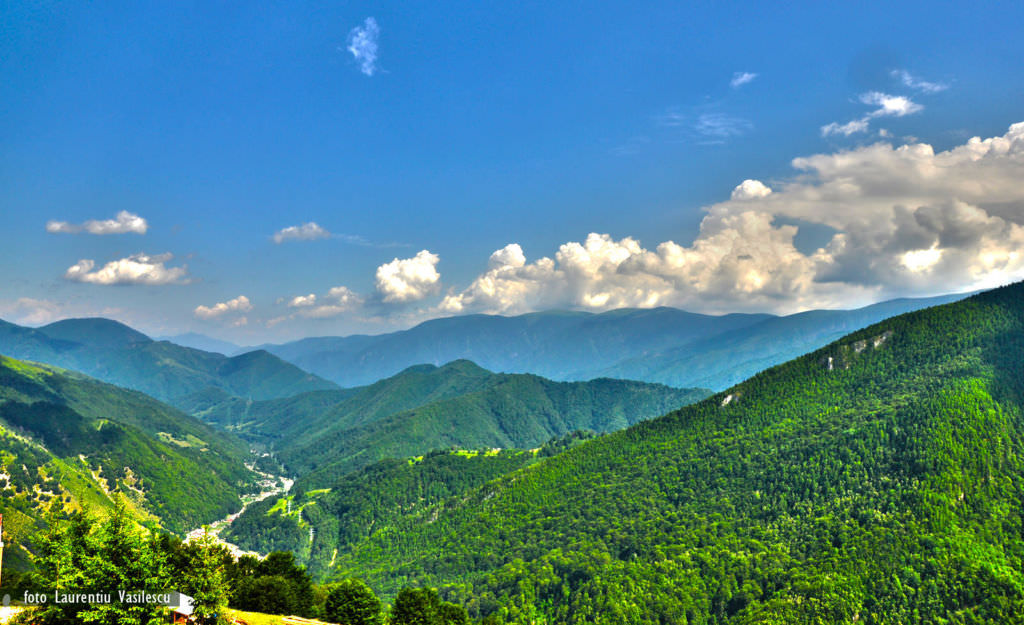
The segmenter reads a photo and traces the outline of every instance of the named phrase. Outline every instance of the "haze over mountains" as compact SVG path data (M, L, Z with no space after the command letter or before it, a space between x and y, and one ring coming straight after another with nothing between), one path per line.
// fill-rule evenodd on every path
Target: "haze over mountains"
M180 346L166 341L155 341L122 323L100 318L62 320L39 328L29 328L0 321L0 353L15 358L40 362L78 371L114 384L137 390L172 404L192 394L214 388L239 397L258 400L289 396L310 390L335 389L336 385L304 371L260 349L233 357Z
M930 298L893 300L854 310L816 310L783 317L764 314L703 315L670 308L615 310L597 314L578 312L552 311L510 317L481 315L470 315L431 320L404 331L374 336L325 337L309 338L285 344L260 346L281 358L344 387L366 385L417 364L441 364L466 358L491 371L536 374L555 380L582 380L611 377L661 383L682 388L702 387L720 390L761 370L807 352L841 336L891 316L960 299L968 294L954 294Z

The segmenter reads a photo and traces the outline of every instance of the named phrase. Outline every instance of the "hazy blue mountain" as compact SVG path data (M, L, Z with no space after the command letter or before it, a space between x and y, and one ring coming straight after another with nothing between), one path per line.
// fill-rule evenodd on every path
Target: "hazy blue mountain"
M551 311L517 316L468 315L428 321L404 331L376 336L321 337L262 347L288 361L343 386L357 386L387 377L417 363L441 364L464 357L489 370L516 373L532 373L559 381L615 377L687 387L725 388L761 370L821 346L838 337L887 317L959 299L967 294L930 298L893 300L854 310L816 310L783 317L761 314L702 315L669 308L615 310L598 314L579 312Z
M169 336L158 337L157 340L163 340L183 346L210 352L219 353L223 355L230 355L245 351L249 351L236 344L202 334L193 332L188 333L180 334Z
M35 329L0 321L0 352L16 358L45 363L82 372L110 383L141 391L158 399L172 403L179 399L209 388L215 388L246 399L266 399L289 396L312 390L337 389L336 385L304 371L263 350L258 350L234 357L185 347L166 341L156 341L116 321L92 318L64 320Z
M471 315L431 320L405 331L375 336L325 337L305 339L281 345L264 345L263 348L300 367L345 386L364 385L395 374L412 365L425 363L439 365L459 359L468 359L489 370L516 373L532 373L556 380L577 380L598 377L596 372L612 366L628 357L639 357L671 345L678 345L751 325L772 317L761 314L702 315L669 308L621 309L598 314L581 312L549 311L516 316Z
M672 348L623 361L597 373L609 377L643 380L681 387L697 386L720 390L738 383L767 368L814 350L852 332L893 316L962 299L969 294L957 294L921 299L896 299L853 310L815 310L782 317L774 317L756 324Z

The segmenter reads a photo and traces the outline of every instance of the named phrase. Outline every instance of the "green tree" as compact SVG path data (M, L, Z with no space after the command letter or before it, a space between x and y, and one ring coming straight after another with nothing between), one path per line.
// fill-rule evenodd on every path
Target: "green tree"
M332 586L326 600L325 605L324 615L327 620L348 625L379 625L382 621L382 612L381 603L371 589L362 581L356 578L348 578Z
M49 513L47 530L38 542L39 552L35 559L36 570L32 579L36 590L50 594L78 589L86 590L95 587L91 572L99 552L98 538L92 534L92 520L86 511L72 514L67 523L60 522L55 508ZM45 605L33 613L33 621L44 625L81 622L77 617L80 607L68 604L60 604L53 602Z
M203 535L186 546L186 569L180 572L182 591L193 598L194 617L201 625L209 625L224 622L223 611L227 604L230 590L228 579L228 568L226 561L231 557L207 530Z
M240 590L240 600L245 610L270 614L290 615L296 612L296 601L290 581L279 575L265 575L246 582Z
M165 556L157 547L157 541L133 522L123 503L118 503L100 526L87 512L73 514L67 522L60 522L54 513L50 514L48 530L40 541L40 550L36 560L35 586L37 590L48 593L109 594L110 600L86 604L51 601L31 615L34 623L102 623L106 624L145 623L161 614L162 606L150 603L120 602L119 591L134 592L163 589L169 580Z
M397 595L391 609L390 620L393 625L441 625L439 612L440 602L437 592L429 588L413 589L405 586Z
M469 618L465 608L457 604L449 602L443 602L439 607L438 611L439 621L445 625L469 625Z

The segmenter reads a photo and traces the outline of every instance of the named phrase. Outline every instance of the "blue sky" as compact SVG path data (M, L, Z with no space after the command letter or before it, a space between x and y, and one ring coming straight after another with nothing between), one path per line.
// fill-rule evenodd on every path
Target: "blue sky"
M434 316L478 312L509 314L540 309L670 305L709 312L851 306L899 295L923 295L995 284L1021 276L1024 199L1011 183L1024 174L1022 162L1024 82L1021 6L1012 4L880 3L873 5L676 3L265 3L242 6L175 3L9 3L0 8L0 271L0 318L34 325L67 316L105 314L157 335L193 330L248 343L312 335L391 331Z

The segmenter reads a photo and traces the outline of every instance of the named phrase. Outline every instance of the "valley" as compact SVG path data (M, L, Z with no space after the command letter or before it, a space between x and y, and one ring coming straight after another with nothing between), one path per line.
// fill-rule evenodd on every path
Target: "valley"
M243 398L218 385L175 397L179 409L66 369L8 358L0 361L5 533L14 544L4 562L15 571L31 568L33 534L44 530L47 508L106 510L125 505L137 523L185 536L184 550L209 540L240 564L283 553L318 584L359 577L383 598L394 600L406 586L436 588L439 600L462 606L470 618L520 622L591 623L600 615L619 614L624 621L709 623L853 621L888 614L967 615L1006 620L1024 600L1012 563L1022 552L1018 522L1003 512L1024 490L1019 363L1024 330L1024 285L1018 285L891 317L718 392L609 378L560 383L534 374L494 373L466 359L412 367L363 387L302 389L282 397ZM741 371L767 323L778 345L806 345L781 329L782 318L745 320L734 330L662 353L691 375L709 340L732 355ZM867 322L875 313L858 313L860 321L824 321L819 337L846 323ZM958 587L956 604L928 575ZM252 610L256 595L242 593L237 605ZM123 350L123 329L103 346Z
M257 486L261 489L256 493L241 496L242 506L239 510L228 515L221 519L196 528L186 533L185 538L187 542L197 539L207 533L213 537L216 544L224 546L232 556L236 558L246 555L251 555L262 558L267 556L254 551L246 551L236 545L223 539L223 533L237 519L243 515L251 506L267 499L281 495L286 495L294 484L294 480L283 476L275 475L258 470L254 463L246 463L246 467L258 476Z

